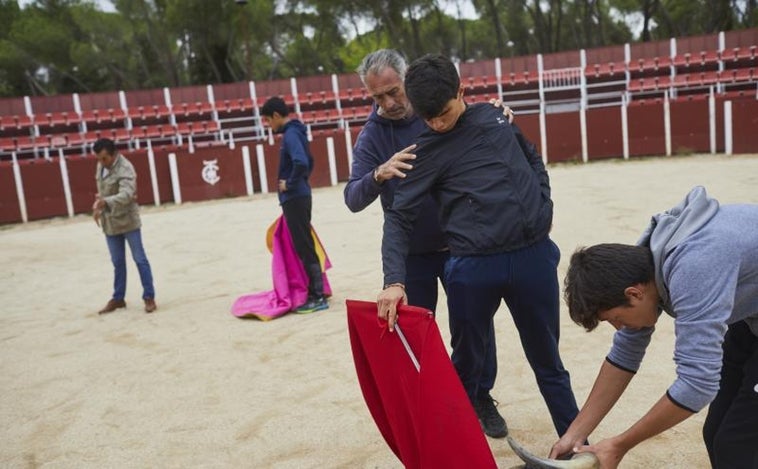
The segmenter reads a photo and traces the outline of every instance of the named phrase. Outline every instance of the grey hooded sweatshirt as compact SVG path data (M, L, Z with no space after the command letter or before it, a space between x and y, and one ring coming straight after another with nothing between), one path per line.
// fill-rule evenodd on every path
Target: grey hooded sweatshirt
M697 185L677 207L652 217L651 223L637 244L650 247L654 258L655 280L660 297L662 309L675 320L675 347L674 356L677 378L668 391L669 397L678 404L694 412L701 410L713 400L718 392L722 362L722 344L728 325L744 320L758 337L758 205L739 204L721 205L706 194L705 188ZM608 360L620 367L637 372L654 328L635 330L622 329L616 332Z

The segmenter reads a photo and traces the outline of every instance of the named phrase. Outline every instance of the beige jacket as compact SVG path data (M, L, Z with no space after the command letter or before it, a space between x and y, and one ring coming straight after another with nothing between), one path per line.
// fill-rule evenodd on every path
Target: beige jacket
M116 235L139 229L141 225L136 189L136 173L132 164L122 155L118 154L111 168L105 168L98 162L95 176L98 192L106 204L101 215L101 224L103 231L106 235Z

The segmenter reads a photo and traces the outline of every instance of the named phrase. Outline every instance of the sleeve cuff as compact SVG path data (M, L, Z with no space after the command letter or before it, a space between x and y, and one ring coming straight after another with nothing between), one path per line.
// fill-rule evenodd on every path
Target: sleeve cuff
M686 406L674 399L671 395L669 391L668 392L667 390L666 395L671 402L678 407L679 407L685 410L693 413L697 413L697 411L690 408Z
M636 374L636 371L622 366L615 362L610 359L611 358L606 357L605 359L608 363L617 368L624 371L634 374Z

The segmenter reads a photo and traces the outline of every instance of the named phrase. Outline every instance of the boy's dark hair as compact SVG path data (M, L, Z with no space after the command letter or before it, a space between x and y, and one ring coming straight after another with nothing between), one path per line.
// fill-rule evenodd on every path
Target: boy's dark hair
M577 249L571 257L567 274L564 281L564 298L568 306L571 319L589 332L599 324L598 313L620 306L628 306L629 302L624 292L625 288L638 284L644 284L654 280L655 276L653 258L650 249L646 247L621 244L601 244L590 247Z
M280 116L285 117L289 114L289 110L286 104L282 98L278 97L271 97L265 102L260 111L261 115L268 117L273 117L273 113L278 113Z
M454 65L448 58L438 54L427 54L413 62L408 68L404 82L406 94L410 101L414 111L424 119L430 119L438 116L450 100L457 97L460 84L460 78Z
M115 143L111 139L105 138L100 138L93 143L92 149L95 154L99 154L101 151L105 150L109 155L113 156L116 152L116 148Z

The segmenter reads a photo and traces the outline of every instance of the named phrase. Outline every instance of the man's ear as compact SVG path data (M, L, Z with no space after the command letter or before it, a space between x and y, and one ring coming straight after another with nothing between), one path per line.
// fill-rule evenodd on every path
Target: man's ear
M645 295L642 285L636 284L629 287L625 288L624 293L625 296L630 303L635 302L639 302Z

